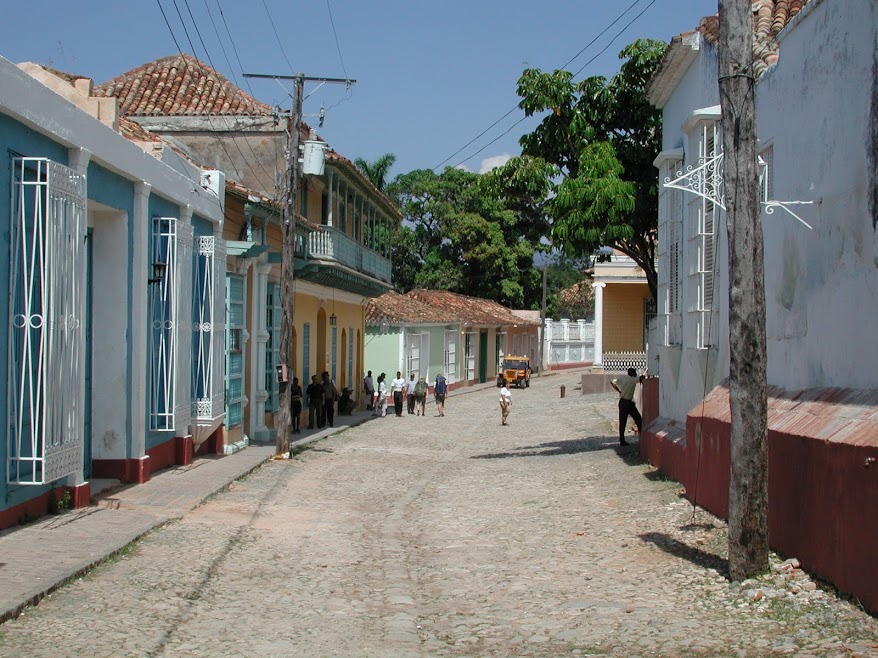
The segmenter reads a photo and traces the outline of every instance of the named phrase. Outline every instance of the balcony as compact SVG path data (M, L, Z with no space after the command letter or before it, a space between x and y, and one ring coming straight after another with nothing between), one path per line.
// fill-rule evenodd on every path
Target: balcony
M391 265L390 261L371 249L357 242L345 234L332 227L323 226L309 235L301 236L297 249L296 276L314 282L368 296L379 296L391 288Z

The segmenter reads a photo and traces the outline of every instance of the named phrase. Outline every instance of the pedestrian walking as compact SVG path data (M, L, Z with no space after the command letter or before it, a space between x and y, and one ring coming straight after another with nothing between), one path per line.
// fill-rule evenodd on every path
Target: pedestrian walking
M512 405L511 393L508 388L505 378L501 378L500 398L501 420L502 425L507 425L507 419Z
M425 416L425 404L428 387L425 377L421 376L418 380L415 387L415 408L417 416Z
M406 397L408 414L414 415L415 411L415 389L417 384L416 375L413 371L410 376L410 380L406 384Z
M406 388L406 383L399 370L397 374L396 378L391 381L391 388L393 396L395 413L397 417L401 417L403 409L403 393Z
M322 428L323 424L322 420L323 400L322 390L318 381L318 377L316 374L311 376L311 381L306 390L309 414L309 420L308 429Z
M381 417L385 417L387 412L387 394L386 375L385 373L381 373L378 378L377 383L378 381L377 401L375 407L375 413Z
M370 369L364 379L364 388L366 399L367 410L371 411L374 410L375 402L375 387L372 376L372 372Z
M300 422L302 411L302 388L297 377L294 377L290 389L290 399L292 423L292 433L301 433L300 426Z
M436 403L439 416L445 416L445 403L447 392L447 382L445 376L441 373L439 373L436 378L434 385L434 396Z
M625 446L629 445L624 437L629 415L633 419L636 426L636 432L638 436L642 429L642 418L633 399L636 391L637 383L641 384L645 378L642 374L639 378L634 368L629 368L627 372L627 376L620 377L612 380L611 385L620 395L618 406L619 410L619 431L620 445Z

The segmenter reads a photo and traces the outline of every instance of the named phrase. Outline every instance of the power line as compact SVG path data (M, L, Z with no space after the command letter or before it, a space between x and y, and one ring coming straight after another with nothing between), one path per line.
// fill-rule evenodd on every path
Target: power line
M564 68L574 61L586 50L595 43L638 4L644 0L634 0L622 13L599 33L575 55L559 68ZM517 104L484 130L451 155L434 167L433 172L443 165L465 150L520 107ZM615 40L623 32L647 10L657 0L652 0L648 6L630 22L602 50L575 73L573 77L577 75L607 49ZM507 134L525 119L521 119L496 138L458 164L459 166L481 152Z
M292 65L286 54L279 36L275 26L275 22L266 4L265 0L261 0L266 13L279 46L285 60L289 68L291 73L296 73L293 69Z
M343 72L345 77L349 77L346 70L343 57L340 49L338 37L334 22L332 11L330 3L330 0L326 0L326 3L331 25L334 37L337 50L340 60Z

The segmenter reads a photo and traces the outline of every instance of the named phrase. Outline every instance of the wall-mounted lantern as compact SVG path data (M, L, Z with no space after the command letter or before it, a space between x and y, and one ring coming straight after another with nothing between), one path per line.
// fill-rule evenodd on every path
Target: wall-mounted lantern
M167 267L167 263L157 261L152 264L153 276L150 278L148 278L148 284L158 283L162 281Z

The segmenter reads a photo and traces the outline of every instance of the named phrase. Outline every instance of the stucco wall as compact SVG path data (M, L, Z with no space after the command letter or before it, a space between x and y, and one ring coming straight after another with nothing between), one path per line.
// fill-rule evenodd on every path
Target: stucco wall
M604 290L603 305L603 352L641 351L644 349L644 300L650 296L647 284L608 284Z

